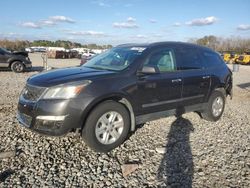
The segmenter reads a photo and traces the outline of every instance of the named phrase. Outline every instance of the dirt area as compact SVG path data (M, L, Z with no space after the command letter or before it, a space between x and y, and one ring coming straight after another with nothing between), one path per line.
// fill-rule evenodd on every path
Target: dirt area
M0 158L0 187L160 187L250 187L250 66L240 66L240 71L234 74L234 96L232 101L228 98L223 117L217 122L209 122L202 119L195 113L185 114L182 119L170 117L146 123L143 127L138 128L135 133L131 135L127 141L118 148L107 154L95 153L87 147L78 134L71 133L63 137L46 137L33 133L19 125L16 119L16 108L19 95L28 77L37 73L35 68L43 65L39 54L30 54L34 67L33 71L19 74L8 71L0 71L0 84L1 88L0 97L0 153L8 152L9 157ZM63 67L79 65L80 59L49 59L48 64L53 67ZM124 164L137 164L137 169L128 176L123 178L122 169Z

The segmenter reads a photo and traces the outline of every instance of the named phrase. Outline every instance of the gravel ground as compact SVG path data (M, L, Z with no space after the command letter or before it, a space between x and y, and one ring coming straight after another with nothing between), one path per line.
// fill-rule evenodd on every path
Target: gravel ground
M123 145L107 154L101 154L93 152L87 147L78 134L71 133L64 137L45 137L31 132L19 126L15 118L18 96L28 77L38 72L32 72L17 74L6 71L0 71L0 83L1 87L0 98L0 152L15 151L16 155L9 158L0 159L0 187L250 187L250 85L250 66L240 66L240 72L234 74L234 100L227 100L224 114L219 122L213 123L202 120L196 113L189 113L178 119L170 117L147 123L136 130ZM122 168L123 164L139 164L138 168L127 177L123 177ZM66 60L59 66L77 65L79 60ZM31 58L40 58L36 53ZM35 66L40 66L41 62L36 62Z

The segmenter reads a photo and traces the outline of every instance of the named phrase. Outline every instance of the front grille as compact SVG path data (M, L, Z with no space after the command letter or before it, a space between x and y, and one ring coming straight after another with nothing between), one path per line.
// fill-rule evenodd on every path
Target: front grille
M40 87L29 85L27 84L23 90L22 95L25 100L33 101L37 101L46 89L45 87Z

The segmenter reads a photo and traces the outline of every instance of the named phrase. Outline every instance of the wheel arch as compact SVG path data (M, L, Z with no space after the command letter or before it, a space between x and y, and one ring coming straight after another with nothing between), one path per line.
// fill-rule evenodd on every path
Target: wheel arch
M7 62L9 63L9 68L11 68L11 65L15 62L19 62L23 64L24 66L25 67L26 67L24 62L19 59L11 59Z
M82 117L83 117L82 122L82 128L83 128L87 119L89 115L93 110L95 107L102 103L106 101L114 101L120 103L128 110L130 118L131 128L130 126L130 131L134 131L135 129L136 124L135 123L135 116L132 104L130 98L122 94L114 93L116 94L111 94L103 96L103 97L98 99L94 101L88 105L87 110Z
M226 98L229 94L232 98L232 86L233 88L232 74L228 74L224 76L219 78L218 80L214 82L215 84L213 85L212 83L212 86L210 90L210 92L207 99L209 99L212 93L217 90L217 91L221 91L225 96Z
M209 94L207 100L209 100L214 91L218 91L222 93L223 93L223 94L226 98L226 91L224 85L219 85L213 88L212 89Z

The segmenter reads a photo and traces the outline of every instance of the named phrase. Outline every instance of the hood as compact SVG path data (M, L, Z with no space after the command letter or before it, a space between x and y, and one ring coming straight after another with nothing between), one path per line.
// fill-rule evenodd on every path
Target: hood
M70 68L57 69L37 74L30 77L27 82L29 84L42 87L49 87L57 85L64 84L70 82L85 80L92 80L98 77L98 78L104 76L115 74L117 72L105 70L100 70L83 67L72 67Z
M19 55L23 56L28 57L28 52L22 51L16 51L11 53L14 55Z

